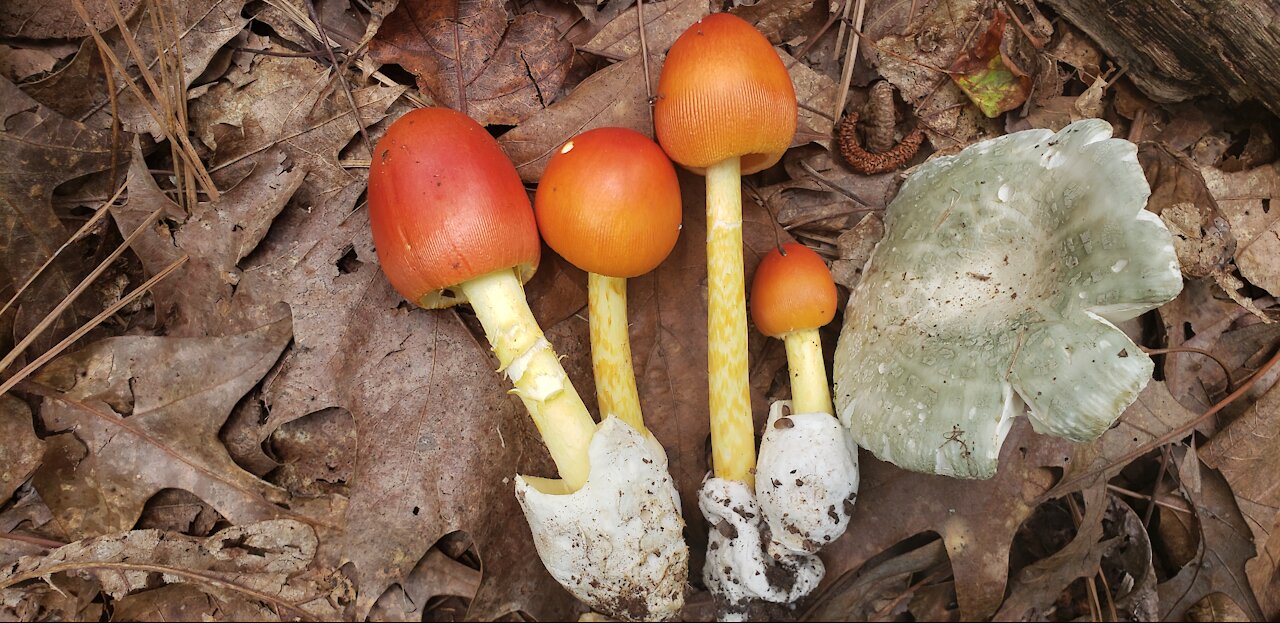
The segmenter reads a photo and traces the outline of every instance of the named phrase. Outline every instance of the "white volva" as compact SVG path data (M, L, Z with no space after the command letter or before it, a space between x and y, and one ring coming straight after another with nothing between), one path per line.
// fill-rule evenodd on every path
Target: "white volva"
M539 555L550 574L576 597L598 611L611 613L625 620L661 620L674 615L683 605L689 553L682 534L684 526L677 491L668 473L666 456L660 444L650 436L638 432L616 417L608 417L591 439L588 454L592 466L585 485L573 493L559 493L560 481L518 475L515 492L528 520Z

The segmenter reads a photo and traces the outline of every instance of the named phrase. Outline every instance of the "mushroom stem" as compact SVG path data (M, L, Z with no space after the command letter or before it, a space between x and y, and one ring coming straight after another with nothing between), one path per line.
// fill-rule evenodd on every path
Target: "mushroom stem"
M792 398L792 411L796 413L826 413L834 416L830 388L828 384L819 331L814 328L794 331L783 336L786 350L790 375Z
M596 425L529 309L522 285L512 269L503 269L464 282L458 287L470 302L500 363L499 371L504 371L515 386L514 392L524 403L541 435L568 491L577 491L587 480L590 468L587 451Z
M754 487L755 448L754 428L750 404L747 347L748 332L746 316L743 260L740 157L733 157L706 168L707 206L709 408L714 472L716 477L742 482Z
M618 417L639 432L646 433L633 368L628 327L626 279L589 273L588 282L590 339L594 375L601 418L612 416Z

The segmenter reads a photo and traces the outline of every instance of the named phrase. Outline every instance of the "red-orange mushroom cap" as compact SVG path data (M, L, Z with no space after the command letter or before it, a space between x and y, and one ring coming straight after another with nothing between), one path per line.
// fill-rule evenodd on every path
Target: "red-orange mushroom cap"
M699 171L731 157L741 157L741 174L757 172L775 164L789 146L794 136L797 122L797 99L787 69L767 39L749 23L728 13L715 13L689 27L670 48L660 78L655 109L655 128L659 142L672 159L684 166Z
M560 255L583 270L610 277L630 278L652 271L669 255L677 240L681 224L681 200L679 184L673 165L659 146L640 133L624 128L597 128L576 136L562 146L551 158L540 181L534 204L536 217L544 241Z
M785 256L776 247L761 260L754 277L751 294L751 310L753 320L760 332L771 337L780 337L793 331L819 328L829 323L834 317L837 304L837 292L831 273L822 258L806 246L796 243L788 243L782 246Z
M424 108L411 111L394 122L374 148L368 187L369 214L374 243L383 270L394 287L409 301L420 304L426 296L488 273L511 267L526 279L539 261L540 245L533 211L516 169L496 142L480 125L464 114L446 108Z

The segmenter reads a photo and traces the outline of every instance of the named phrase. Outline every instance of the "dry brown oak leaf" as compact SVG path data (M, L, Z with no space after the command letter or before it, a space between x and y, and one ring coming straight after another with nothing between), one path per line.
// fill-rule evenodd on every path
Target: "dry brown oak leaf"
M370 57L379 64L398 64L417 77L418 86L438 104L462 111L484 125L497 124L514 125L550 104L555 98L568 72L573 55L573 45L561 39L552 18L535 13L519 14L509 24L503 0L403 0L384 22L369 46Z
M81 37L89 34L89 28L73 8L75 0L9 0L0 5L0 36L33 39L63 39ZM90 24L94 30L101 31L114 27L116 23L112 8L103 0L82 0L90 19ZM112 0L126 19L142 4L141 0Z
M1236 503L1231 487L1223 476L1214 470L1205 469L1194 455L1190 455L1183 446L1173 448L1175 460L1170 461L1170 468L1179 478L1181 491L1195 513L1198 534L1196 557L1180 569L1175 576L1158 585L1160 620L1187 620L1187 610L1205 597L1215 592L1224 593L1248 614L1248 619L1254 621L1265 620L1247 577L1246 562L1255 556L1252 534ZM1199 474L1187 473L1188 462Z
M4 128L0 135L0 153L4 154L5 164L0 169L0 301L7 301L38 267L54 254L70 235L53 211L51 200L54 190L63 183L78 177L109 168L112 162L111 133L94 131L43 106L26 95L7 79L0 77L0 120ZM72 268L56 261L35 283L16 308L20 315L38 320L76 286L79 280ZM53 325L51 333L57 334L74 325L78 318L69 313ZM19 323L28 329L18 332L24 337L34 322L20 319ZM0 336L0 350L7 352L8 339ZM0 330L8 331L9 321L0 317Z
M23 484L40 463L44 450L44 442L37 437L32 426L31 412L23 401L7 393L0 396L0 500L7 500L19 486Z
M1231 173L1208 167L1202 169L1206 185L1217 201L1220 210L1230 223L1238 243L1235 252L1235 260L1243 277L1275 296L1280 296L1280 206L1276 205L1280 195L1280 163L1273 163L1244 171Z
M1246 562L1246 572L1263 613L1268 620L1280 619L1280 482L1275 478L1280 472L1280 384L1275 385L1242 415L1214 436L1201 450L1200 457L1208 465L1219 470L1230 485L1238 506L1251 532L1258 556Z
M147 595L158 581L171 586L189 586L207 594L210 607L217 603L236 603L240 612L253 612L252 620L337 620L345 618L345 607L352 599L350 582L335 569L312 566L319 542L311 526L291 520L272 520L231 527L203 539L159 530L138 530L77 541L57 549L44 556L31 556L0 570L0 596L6 596L58 573L82 574L95 579L105 594L124 601L130 595ZM182 620L201 620L198 611ZM115 612L114 620L133 620Z
M177 488L192 492L234 523L284 517L320 524L334 523L336 499L289 500L286 493L236 466L216 436L233 407L273 365L290 337L289 322L284 319L241 334L215 338L133 337L108 338L51 362L28 387L44 398L40 414L46 431L57 433L47 438L44 461L32 481L64 532L71 538L96 536L133 528L149 498L164 488Z

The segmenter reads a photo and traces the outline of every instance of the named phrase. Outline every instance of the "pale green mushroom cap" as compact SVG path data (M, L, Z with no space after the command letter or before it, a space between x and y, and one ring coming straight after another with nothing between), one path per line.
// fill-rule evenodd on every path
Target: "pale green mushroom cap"
M1034 430L1080 442L1095 439L1110 427L1151 378L1153 362L1113 323L1137 316L1175 298L1183 285L1170 234L1159 218L1143 209L1150 192L1131 142L1111 138L1111 126L1102 120L1083 120L1060 131L1029 130L978 143L953 156L936 158L915 170L886 211L886 230L848 304L834 362L836 410L857 443L881 458L906 469L966 478L989 478L996 472L999 449L1015 417L1028 405Z

